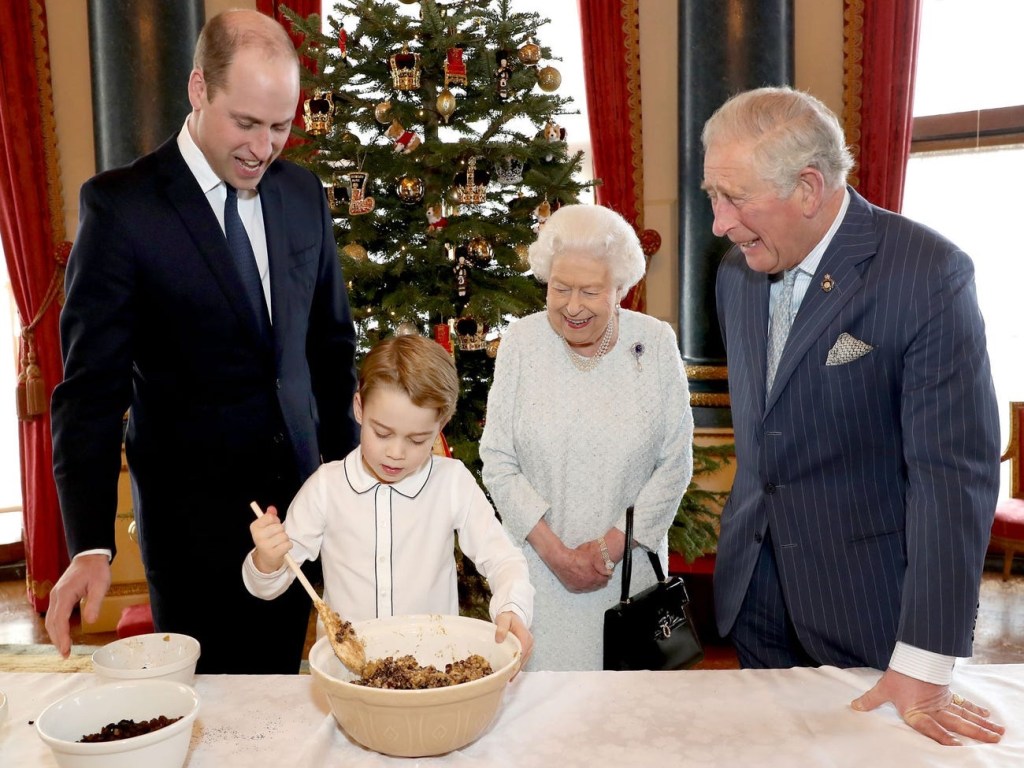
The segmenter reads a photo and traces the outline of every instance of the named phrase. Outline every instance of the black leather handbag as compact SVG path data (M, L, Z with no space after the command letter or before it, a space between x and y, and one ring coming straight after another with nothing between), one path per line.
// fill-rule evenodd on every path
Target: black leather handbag
M703 659L704 653L689 612L689 600L682 577L674 576L666 579L657 553L647 551L659 583L632 597L629 596L632 556L629 544L632 540L633 508L627 510L625 538L627 543L622 564L622 589L620 602L605 612L604 625L604 654L603 665L605 670L673 670L693 667Z

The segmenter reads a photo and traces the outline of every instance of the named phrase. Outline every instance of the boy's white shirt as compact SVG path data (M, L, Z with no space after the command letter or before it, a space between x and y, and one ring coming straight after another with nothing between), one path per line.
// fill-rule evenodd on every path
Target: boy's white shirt
M356 621L385 616L424 613L459 614L453 533L457 532L462 553L472 560L493 591L489 609L492 620L500 613L509 610L518 614L528 628L532 624L534 587L530 583L526 559L504 531L491 506L472 474L460 461L433 455L421 470L393 484L383 484L366 469L358 446L343 460L324 464L305 482L288 509L284 526L294 545L290 554L299 563L322 556L325 602L346 619ZM282 594L295 578L287 566L267 575L256 570L251 551L243 563L243 580L250 593L267 600ZM318 621L318 636L324 632Z

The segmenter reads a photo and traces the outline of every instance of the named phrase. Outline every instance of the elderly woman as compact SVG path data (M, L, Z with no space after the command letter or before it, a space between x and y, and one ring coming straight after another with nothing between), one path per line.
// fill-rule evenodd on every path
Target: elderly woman
M597 670L603 667L603 612L618 601L620 582L612 578L625 550L625 510L635 507L633 541L667 559L667 533L692 474L692 421L687 384L674 333L665 322L618 307L623 295L644 275L645 259L633 228L615 212L599 206L573 205L560 208L549 218L528 255L535 276L547 285L546 310L516 321L503 336L488 401L486 424L480 446L484 481L508 532L517 544L523 542L535 588L535 647L530 670ZM635 561L631 592L653 585L655 578L646 557Z

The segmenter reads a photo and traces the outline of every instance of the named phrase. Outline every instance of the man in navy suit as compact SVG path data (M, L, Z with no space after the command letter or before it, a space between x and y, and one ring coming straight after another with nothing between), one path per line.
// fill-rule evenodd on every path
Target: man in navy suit
M734 96L713 115L704 128L704 183L714 211L714 233L735 243L719 265L716 304L728 358L729 385L736 442L737 476L722 516L715 579L715 603L719 631L734 641L742 667L778 668L804 665L869 666L885 671L876 686L852 704L865 711L890 700L910 726L944 744L959 744L956 734L997 742L1004 729L988 720L988 712L949 691L955 657L970 657L981 573L998 491L999 439L997 411L971 260L934 231L868 203L845 183L852 162L837 118L817 99L789 88L765 88Z
M179 134L132 165L98 175L82 187L79 231L68 263L61 329L65 374L52 399L54 470L72 563L52 591L45 626L63 656L70 650L69 616L80 599L85 598L84 618L93 621L109 585L124 413L129 410L125 444L141 547L156 629L194 635L202 645L198 671L209 673L297 673L311 605L300 587L269 603L250 596L241 581L241 564L250 547L250 500L285 511L298 488L323 460L342 459L358 441L352 414L355 336L324 190L314 174L277 158L286 142L300 93L298 58L285 30L272 19L253 11L231 11L210 19L199 38L188 90L192 110Z

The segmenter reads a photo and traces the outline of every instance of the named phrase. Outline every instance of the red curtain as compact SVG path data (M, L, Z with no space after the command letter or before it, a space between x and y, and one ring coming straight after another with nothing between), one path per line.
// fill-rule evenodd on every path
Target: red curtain
M581 27L585 83L595 177L603 181L596 189L596 202L616 211L643 233L643 159L639 43L639 21L638 0L578 0ZM624 307L640 311L646 310L646 280L641 280L621 302ZM649 234L643 241L647 244L657 235Z
M63 207L59 181L47 42L44 0L11 0L0 4L0 26L4 31L4 42L0 49L0 232L22 330L17 401L20 420L20 442L28 598L38 612L47 610L49 591L68 562L52 470L52 451L48 405L53 388L62 376L58 324L59 302L63 294L63 268L70 245L64 241ZM0 407L14 407L12 400Z
M851 183L868 200L893 211L901 210L906 167L912 134L912 108L915 72L920 26L920 0L844 0L844 120L847 140L853 150L857 164L850 178Z

